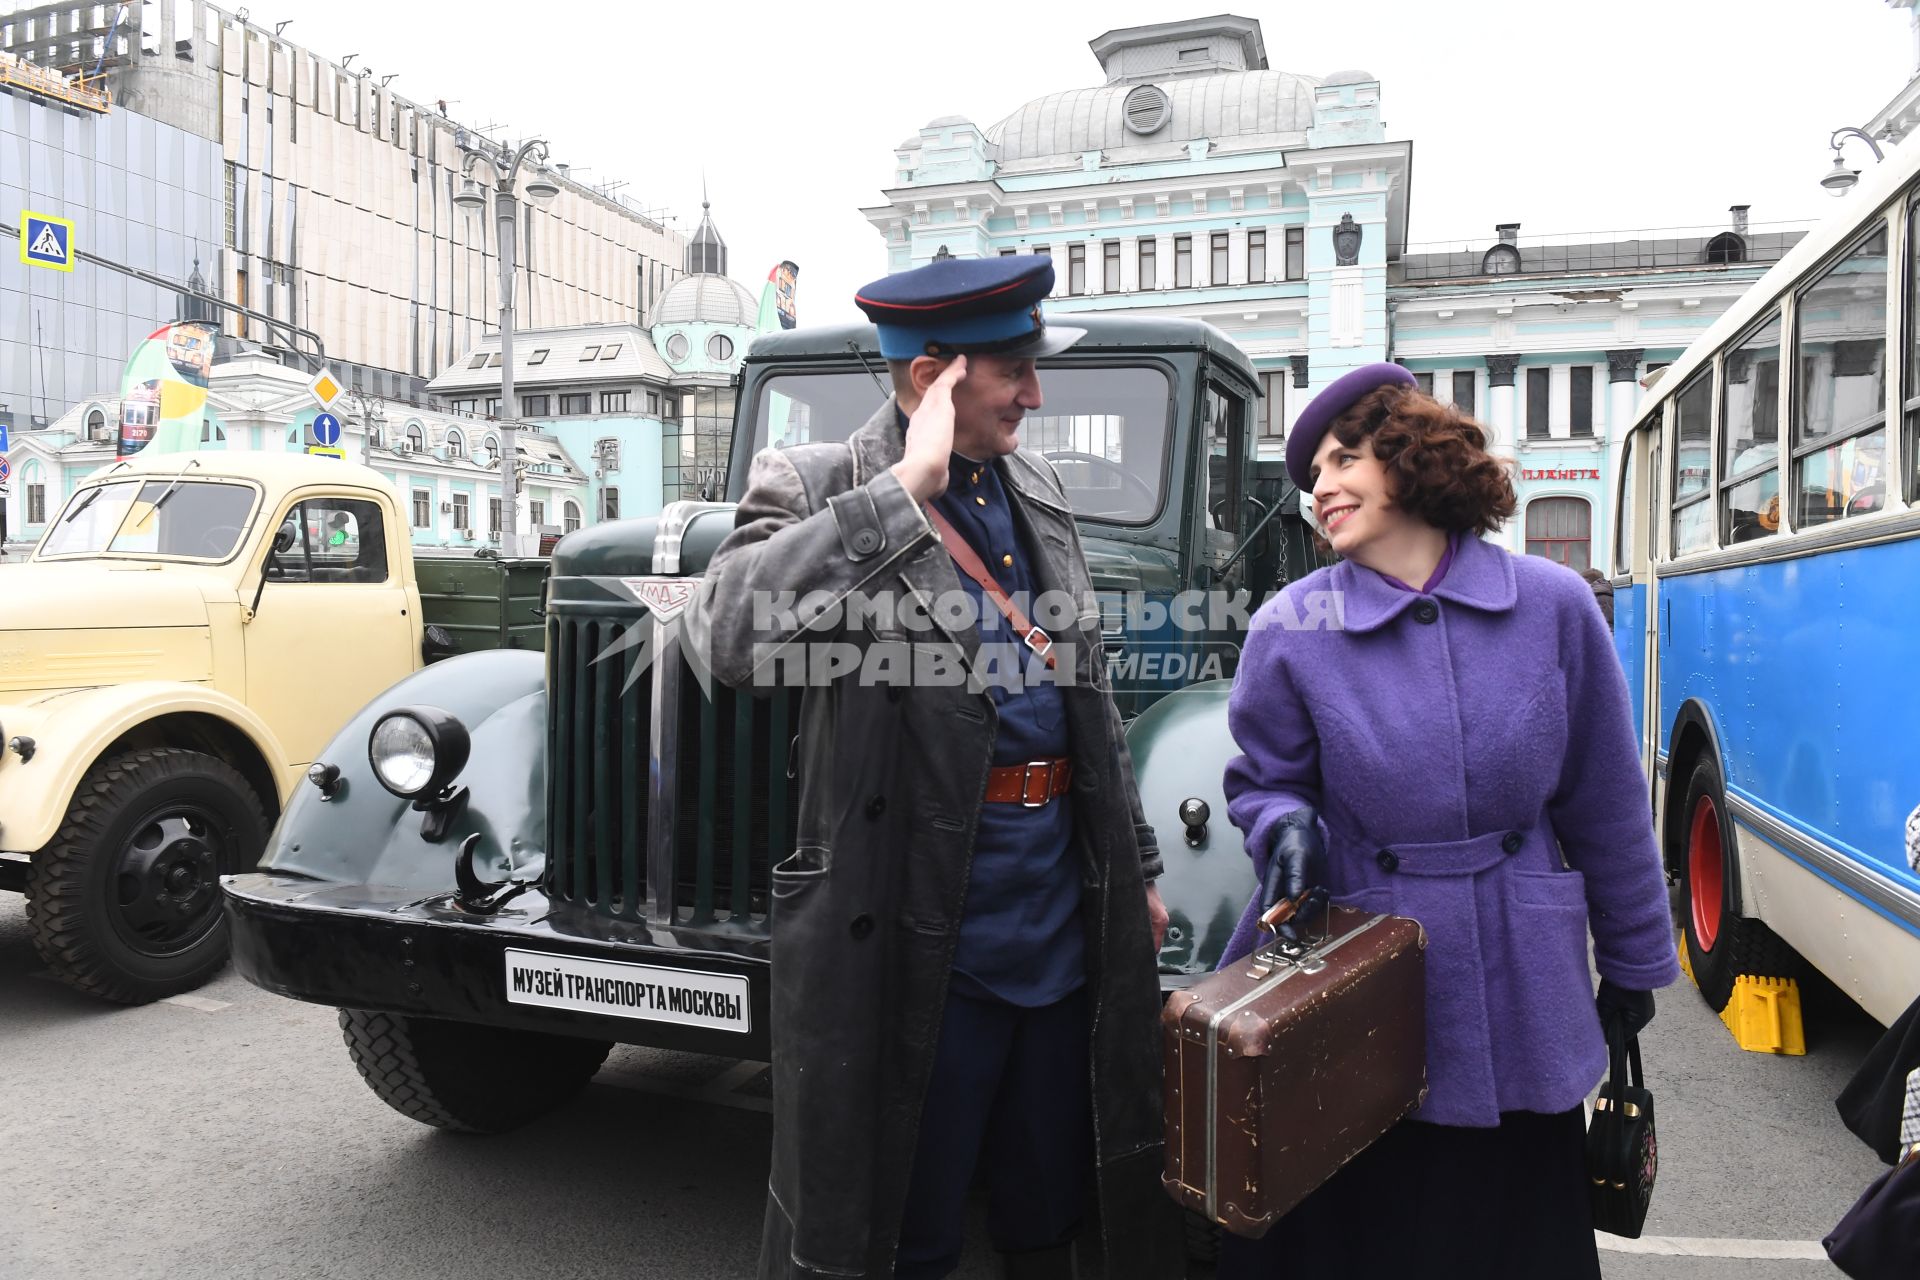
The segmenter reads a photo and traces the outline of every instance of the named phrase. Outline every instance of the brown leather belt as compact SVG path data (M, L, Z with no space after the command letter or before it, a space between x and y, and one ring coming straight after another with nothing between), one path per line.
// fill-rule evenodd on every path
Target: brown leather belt
M998 766L990 768L985 800L992 803L1017 803L1029 808L1039 808L1067 791L1071 778L1072 760L1064 757L1030 762L1024 765Z

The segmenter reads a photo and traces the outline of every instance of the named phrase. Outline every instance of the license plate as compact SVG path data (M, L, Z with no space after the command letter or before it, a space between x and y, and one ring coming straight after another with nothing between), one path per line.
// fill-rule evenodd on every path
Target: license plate
M742 1033L750 1032L749 981L740 976L510 949L505 952L506 999L512 1003Z

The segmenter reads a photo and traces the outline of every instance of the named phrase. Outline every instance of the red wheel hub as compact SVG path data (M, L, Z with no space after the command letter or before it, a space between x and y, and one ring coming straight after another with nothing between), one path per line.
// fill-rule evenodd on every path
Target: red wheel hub
M1703 796L1698 801L1691 819L1688 851L1689 865L1689 900L1694 934L1703 949L1711 951L1716 944L1723 904L1724 884L1724 864L1721 827L1716 808L1711 797Z

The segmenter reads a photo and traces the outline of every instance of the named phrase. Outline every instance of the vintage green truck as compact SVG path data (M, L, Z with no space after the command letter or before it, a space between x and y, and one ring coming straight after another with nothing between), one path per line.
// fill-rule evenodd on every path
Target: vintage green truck
M25 894L29 933L44 964L69 986L111 1001L137 1004L203 984L226 960L217 876L253 867L275 818L351 710L432 659L481 647L540 646L544 633L538 609L545 562L413 557L405 511L389 482L367 467L292 454L226 451L150 454L113 464L79 485L26 561L0 570L0 890Z
M729 504L678 501L656 517L594 525L557 545L547 586L545 653L479 652L422 669L364 708L319 756L313 782L291 797L258 870L223 882L237 967L251 982L288 997L336 1006L352 1061L380 1098L427 1125L481 1131L509 1129L560 1103L589 1080L615 1041L759 1060L768 1057L768 866L791 852L798 790L793 736L800 690L758 698L717 686L704 693L680 650L674 620L734 518ZM1023 425L1022 442L1053 459L1075 507L1102 608L1103 643L1123 711L1172 742L1210 731L1216 756L1222 678L1175 695L1198 677L1230 677L1246 612L1180 616L1183 593L1264 593L1318 563L1277 465L1254 458L1257 382L1247 358L1214 328L1190 320L1077 317L1088 337L1041 366L1045 406ZM886 396L871 327L784 332L755 341L739 386L727 490L737 501L756 450L849 435ZM1149 800L1170 861L1161 885L1174 921L1162 959L1164 984L1179 985L1214 960L1252 879L1217 797L1218 773Z

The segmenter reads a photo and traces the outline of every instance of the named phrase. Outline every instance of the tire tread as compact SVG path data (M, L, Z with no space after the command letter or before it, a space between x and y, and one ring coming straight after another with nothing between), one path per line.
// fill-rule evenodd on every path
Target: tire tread
M338 1019L346 1047L358 1073L374 1094L400 1113L420 1123L454 1132L497 1133L516 1128L567 1101L589 1082L611 1049L611 1042L451 1022L372 1010L340 1009Z

